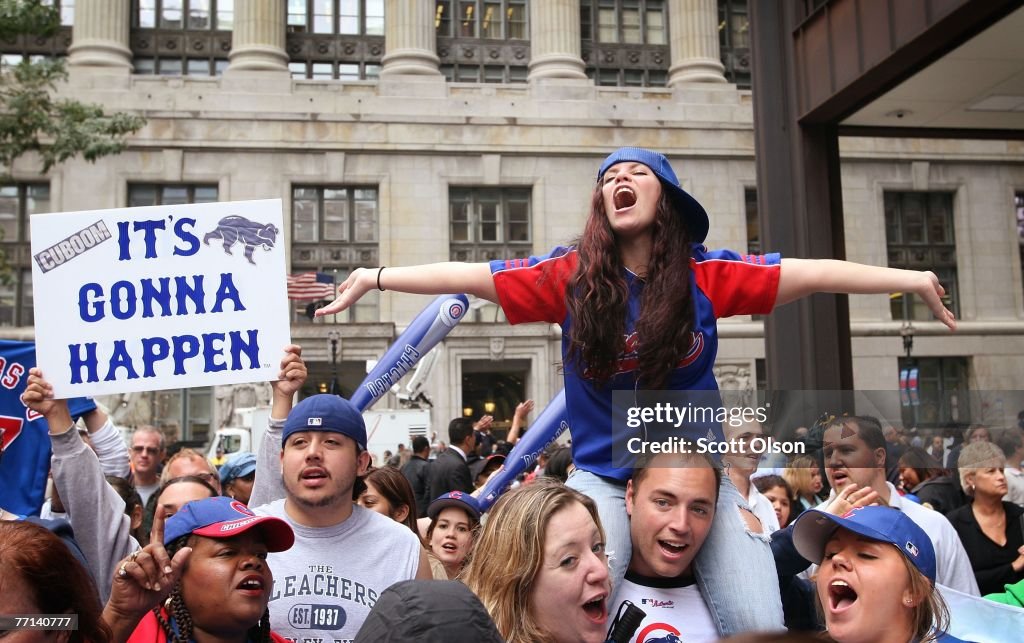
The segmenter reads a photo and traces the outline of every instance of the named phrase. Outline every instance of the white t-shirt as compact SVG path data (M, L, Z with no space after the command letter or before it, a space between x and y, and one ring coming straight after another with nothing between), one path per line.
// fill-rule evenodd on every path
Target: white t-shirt
M627 571L624 580L615 594L609 610L609 622L614 618L624 601L628 600L646 613L645 618L630 641L636 643L645 641L676 640L685 643L698 643L718 641L719 635L711 615L693 579L673 578L649 578Z
M761 533L770 534L780 529L778 518L770 501L751 483L750 488L750 492L747 500L752 512L760 521L763 528Z
M148 503L150 497L156 492L160 485L159 479L158 481L150 485L136 485L135 489L139 495L143 506L145 507Z

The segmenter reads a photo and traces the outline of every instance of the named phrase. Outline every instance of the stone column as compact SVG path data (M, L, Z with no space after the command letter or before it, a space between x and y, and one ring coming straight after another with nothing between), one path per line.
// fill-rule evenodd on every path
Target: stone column
M69 49L69 62L72 67L102 67L126 70L132 70L132 55L129 45L130 3L123 0L78 0L76 5L74 23L72 31L72 43Z
M672 87L684 83L700 82L707 83L725 83L724 67L720 59L717 4L715 0L669 0L669 23L671 62L669 73L668 86Z
M286 19L285 0L238 0L235 4L235 14L232 47L230 54L228 72L243 71L287 71L289 58L285 50Z
M385 6L385 54L382 59L381 75L417 75L440 76L439 61L436 51L436 42L434 20L434 3L429 0L387 0Z
M532 81L545 78L561 78L586 79L585 68L581 55L580 4L578 0L534 0L529 3L530 16L531 56L528 79Z

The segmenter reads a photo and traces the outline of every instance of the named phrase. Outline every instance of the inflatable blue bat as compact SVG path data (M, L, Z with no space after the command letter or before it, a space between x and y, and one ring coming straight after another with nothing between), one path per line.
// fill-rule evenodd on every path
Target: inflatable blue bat
M459 323L468 310L468 298L462 294L438 296L417 316L386 352L352 395L350 401L359 411L365 411L403 377L412 370L421 357L425 355Z

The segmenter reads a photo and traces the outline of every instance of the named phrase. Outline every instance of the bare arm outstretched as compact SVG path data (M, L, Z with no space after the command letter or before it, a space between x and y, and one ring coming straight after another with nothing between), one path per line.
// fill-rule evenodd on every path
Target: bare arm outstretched
M320 316L337 313L350 307L366 293L378 287L378 276L381 289L416 294L438 295L453 293L466 293L497 303L497 295L489 265L485 263L445 262L418 266L356 269L339 287L339 294L335 301L316 311L316 316Z
M952 312L944 306L941 299L945 291L935 274L929 271L918 271L866 265L831 259L787 259L782 259L782 264L776 305L782 305L815 293L876 294L906 292L917 294L928 306L936 318L952 330L956 330L956 321Z

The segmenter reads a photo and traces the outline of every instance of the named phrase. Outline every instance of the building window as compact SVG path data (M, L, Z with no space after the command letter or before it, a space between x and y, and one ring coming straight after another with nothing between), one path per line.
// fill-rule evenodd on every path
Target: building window
M953 194L948 192L885 192L884 199L888 260L889 267L918 270L930 270L936 274L946 292L942 302L959 318L956 252L954 235ZM921 299L910 293L895 293L891 298L892 318L896 320L927 320L932 318L932 312Z
M526 0L437 0L435 8L435 29L438 37L471 38L481 38L495 40L528 40L527 5Z
M139 394L148 397L147 411L141 414L140 423L152 425L162 429L165 435L171 434L192 444L183 445L202 450L203 444L212 437L213 387L194 387L194 388L162 390ZM232 418L221 418L222 423Z
M30 234L29 217L34 214L51 212L49 183L14 183L0 186L0 248L9 267L9 272L0 279L0 326L32 326L34 322L33 309Z
M16 64L27 58L34 62L47 58L60 58L65 57L72 41L72 30L74 19L75 0L42 0L41 4L49 6L55 6L59 14L59 27L53 35L44 38L34 33L16 33L8 34L8 38L0 41L0 51L4 67Z
M760 236L760 230L758 214L757 192L755 188L744 188L744 203L748 254L755 255L762 254L763 251ZM752 315L752 320L764 320L766 315Z
M358 267L379 265L379 219L378 190L373 187L347 186L292 186L292 273L316 272L332 276L335 284L340 284ZM337 315L318 318L316 323L355 322L379 322L379 293L371 291L351 308ZM310 307L316 308L318 302L298 301L292 313L293 323L313 323Z
M234 11L234 0L135 0L137 4L137 15L136 27L143 28L175 29L186 30L229 30L233 29Z
M378 63L356 62L300 62L289 62L289 69L293 78L300 78L319 80L339 80L343 81L366 80L373 80L379 78L382 65Z
M528 257L532 249L531 234L531 192L529 188L453 188L449 192L450 256L452 261L476 262L497 259Z
M367 35L384 36L384 0L287 0L287 24L290 32L303 32L348 35Z
M234 14L234 0L133 0L133 19L130 42L136 74L215 76L221 75L228 65L228 55L231 49Z
M515 83L526 82L528 73L527 66L530 58L529 45L528 4L525 0L436 0L435 8L436 45L441 64L441 72L449 81L462 82Z
M218 198L218 187L214 185L170 184L128 184L128 207L216 202Z
M384 0L288 0L286 7L287 33L286 50L290 58L289 68L294 78L330 80L365 80L379 77L384 49Z
M748 253L754 255L762 254L762 244L761 246L758 212L757 193L756 188L744 188L744 199L747 239L747 245Z
M908 391L902 398L901 411L904 427L936 428L944 427L950 424L967 424L971 416L967 357L947 357L899 358L899 367L902 387L904 381L912 381L915 374L917 379L917 392Z
M60 16L60 22L61 26L72 27L74 23L75 9L75 0L42 0L41 4L48 6L55 6L59 12Z
M749 89L751 85L751 60L750 35L747 0L718 0L720 54L725 71L725 78L742 89Z
M599 85L622 86L666 86L670 61L668 23L665 0L581 0L581 26L582 54L588 75Z

